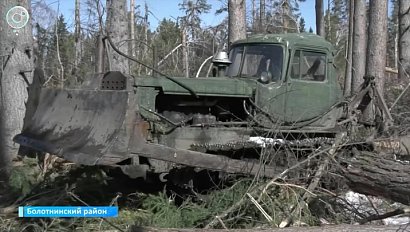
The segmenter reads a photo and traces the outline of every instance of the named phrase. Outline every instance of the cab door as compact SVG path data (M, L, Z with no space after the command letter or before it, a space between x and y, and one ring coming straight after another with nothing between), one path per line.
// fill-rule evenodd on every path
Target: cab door
M277 64L273 66L266 65L262 65L263 67L267 67L266 69L271 76L270 81L264 83L263 81L257 81L257 86L256 90L255 97L256 104L260 109L269 114L270 119L264 120L263 121L260 117L258 121L265 126L270 128L274 126L278 126L285 118L285 111L286 95L287 87L284 81L285 77L286 69L286 65L284 65L289 56L287 49L281 46L276 46L272 57L271 62ZM258 115L266 115L258 111L260 114Z
M256 90L256 105L264 111L269 113L270 117L272 118L274 122L282 122L285 118L285 108L286 94L287 86L281 81L277 81L279 82L274 82L266 84L258 82ZM272 121L270 121L264 126L272 127Z
M332 85L330 80L329 80L328 55L326 51L315 50L295 49L290 60L290 65L286 83L287 88L286 93L285 122L290 125L293 125L299 122L305 122L313 119L326 113L335 102L332 92Z

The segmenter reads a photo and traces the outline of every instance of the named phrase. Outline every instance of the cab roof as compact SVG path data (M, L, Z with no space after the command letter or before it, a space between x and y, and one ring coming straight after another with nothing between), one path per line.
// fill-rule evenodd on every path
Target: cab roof
M296 45L300 45L310 47L320 47L330 50L328 51L333 51L334 49L333 45L322 37L312 33L289 33L285 34L259 34L250 36L246 39L236 41L232 44L234 45L246 43L274 43L287 44L291 47Z

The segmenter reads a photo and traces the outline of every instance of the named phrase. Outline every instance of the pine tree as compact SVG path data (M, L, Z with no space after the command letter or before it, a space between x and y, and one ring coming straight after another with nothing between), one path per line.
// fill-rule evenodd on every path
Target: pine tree
M156 49L157 56L159 60L165 59L165 56L181 43L181 30L178 25L178 24L168 19L163 19L157 28L155 32L155 36L153 41L153 45ZM168 58L163 63L162 61L160 66L158 67L161 71L171 75L178 76L182 75L182 68L179 63L177 59Z
M8 181L8 175L12 165L12 160L16 158L19 146L13 142L13 137L21 132L23 124L23 119L26 109L27 91L28 85L32 84L34 67L33 62L34 58L33 53L33 41L31 17L25 27L18 29L18 36L13 28L6 25L5 18L7 11L13 7L18 5L28 9L28 12L31 12L31 1L3 0L0 3L0 15L2 15L2 27L0 31L0 50L2 66L0 72L0 93L1 97L0 102L0 185Z
M56 25L50 33L48 37L50 39L47 41L48 47L46 61L46 73L47 73L56 77L50 84L54 86L60 86L74 84L74 79L72 78L72 74L71 70L73 69L75 61L75 39L73 34L69 32L65 17L61 14L56 22ZM62 70L61 65L63 68Z
M197 39L198 32L199 34L201 30L201 17L200 19L201 14L205 13L209 13L210 8L211 10L211 5L207 3L207 0L184 0L182 4L179 4L181 10L185 12L185 16L181 17L181 21L182 27L186 28L187 29L188 37L193 40Z
M326 10L325 19L325 38L334 45L338 52L335 58L335 62L339 72L340 77L344 76L344 73L346 62L345 56L346 52L346 45L348 30L348 0L335 0L329 3L327 12Z
M386 54L387 32L387 23L388 5L385 0L371 0L370 3L370 8L368 36L367 56L366 71L366 75L375 77L377 86L381 94L383 94L384 84L384 77L386 62Z
M305 21L303 17L301 17L299 21L299 30L302 34L302 32L306 32L305 25Z
M300 14L299 3L306 0L271 0L269 5L266 6L267 11L266 14L266 24L262 32L276 33L293 32L299 32L299 22Z

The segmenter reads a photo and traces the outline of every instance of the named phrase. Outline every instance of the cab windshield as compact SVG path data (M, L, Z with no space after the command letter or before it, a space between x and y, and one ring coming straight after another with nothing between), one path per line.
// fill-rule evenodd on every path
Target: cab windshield
M283 51L282 47L278 45L252 44L247 45L239 45L232 48L229 55L230 60L232 63L229 67L227 71L227 76L234 77L240 77L259 78L263 72L271 77L271 81L279 81L282 73L283 55Z

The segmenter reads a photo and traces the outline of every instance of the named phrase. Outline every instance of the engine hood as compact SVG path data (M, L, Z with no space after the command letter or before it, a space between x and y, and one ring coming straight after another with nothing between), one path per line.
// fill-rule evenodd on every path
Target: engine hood
M174 77L174 79L192 89L197 95L202 96L215 96L238 97L251 97L253 94L257 84L255 80L240 78L219 77L217 78L194 78ZM185 95L190 95L189 91L175 83L165 78L159 77L135 77L135 83L136 87L152 87L160 89L166 94Z

